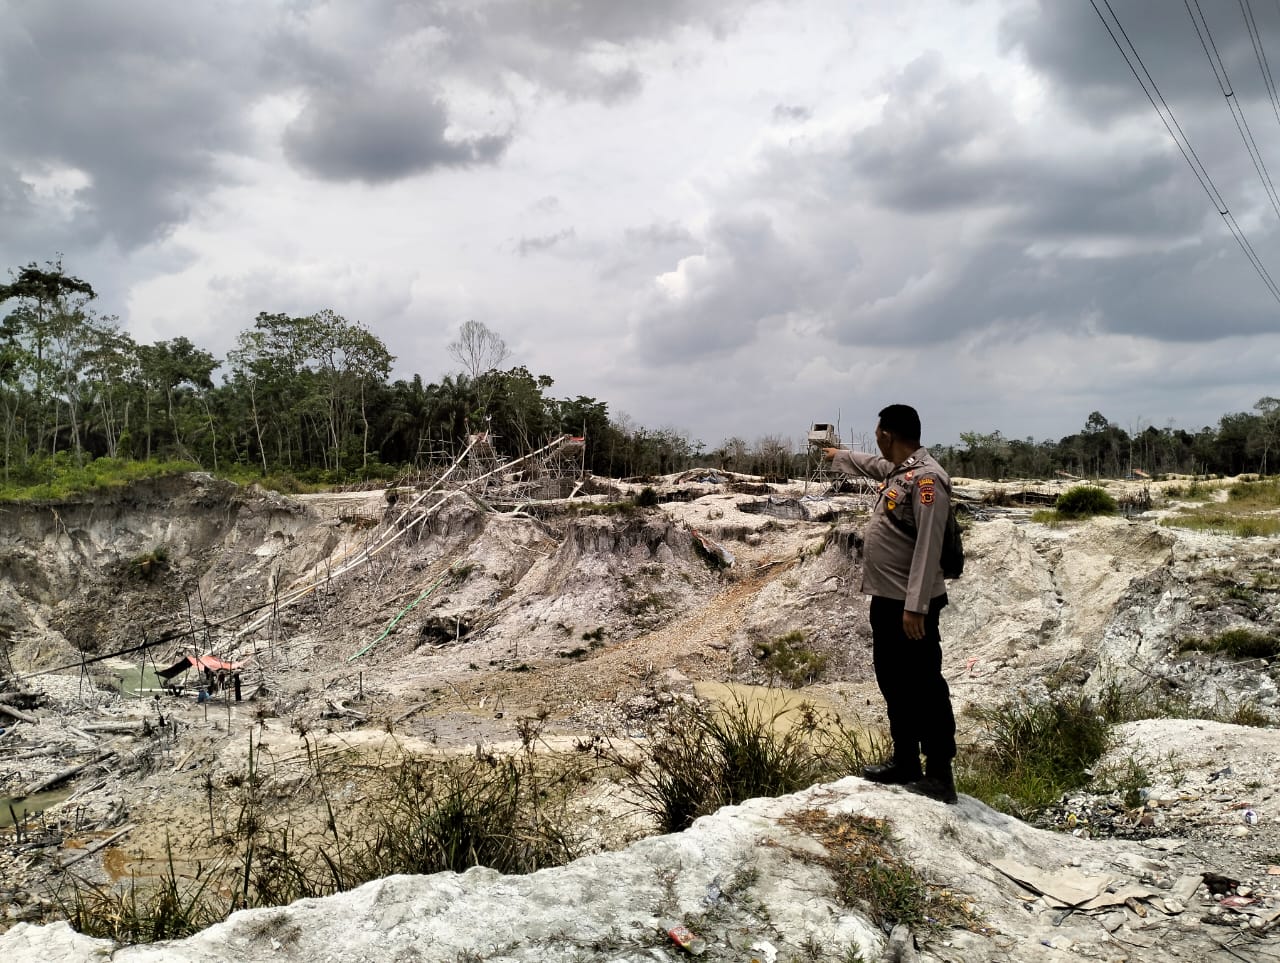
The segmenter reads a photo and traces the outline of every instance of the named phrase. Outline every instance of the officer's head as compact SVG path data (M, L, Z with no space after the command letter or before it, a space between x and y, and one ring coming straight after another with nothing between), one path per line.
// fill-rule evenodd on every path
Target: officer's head
M913 407L901 404L893 404L879 411L879 420L876 430L876 440L881 452L884 457L896 463L919 447L921 428L919 415Z

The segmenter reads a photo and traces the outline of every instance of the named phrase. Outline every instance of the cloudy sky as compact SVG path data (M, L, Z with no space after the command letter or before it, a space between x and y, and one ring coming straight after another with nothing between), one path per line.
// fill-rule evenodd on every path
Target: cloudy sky
M306 315L327 307L371 327L397 356L396 373L435 379L455 368L444 347L470 318L503 334L516 362L554 378L556 396L594 395L643 426L683 428L712 447L729 435L801 437L811 421L840 421L845 435L871 427L881 406L903 400L921 409L927 442L954 442L964 430L1053 439L1077 430L1095 408L1126 429L1150 423L1195 429L1280 391L1280 305L1234 239L1087 0L557 0L0 0L0 269L55 257L98 289L100 308L145 342L183 335L221 356L260 310ZM1247 150L1187 8L1170 0L1110 0L1114 12L1261 263L1280 281L1280 213ZM1280 174L1280 117L1247 25L1251 14L1266 62L1280 78L1280 2L1201 0L1206 26L1268 173Z

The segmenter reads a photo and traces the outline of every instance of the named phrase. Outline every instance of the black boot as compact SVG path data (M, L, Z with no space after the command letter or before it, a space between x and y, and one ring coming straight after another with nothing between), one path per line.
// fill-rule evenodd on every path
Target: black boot
M927 774L922 778L908 783L904 786L908 791L934 799L947 804L955 804L958 800L950 760L939 763L927 763Z
M865 766L862 772L863 778L880 784L903 785L921 780L922 772L918 759L913 763L909 761L902 762L895 758L888 763Z

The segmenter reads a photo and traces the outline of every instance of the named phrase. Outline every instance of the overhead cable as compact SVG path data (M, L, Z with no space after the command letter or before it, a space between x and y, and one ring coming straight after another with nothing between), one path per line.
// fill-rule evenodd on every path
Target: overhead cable
M1258 26L1252 8L1250 0L1239 0L1241 8L1259 66L1277 122L1280 123L1280 98ZM1277 0L1278 11L1280 9L1280 0Z
M1280 288L1273 279L1236 220L1181 127L1155 81L1111 6L1109 0L1101 0L1112 20L1100 10L1097 0L1090 0L1091 5L1172 138L1220 216L1274 299L1280 304Z
M1247 122L1241 105L1232 85L1227 71L1200 6L1199 0L1184 0L1185 6L1221 89L1238 131L1275 212L1280 220L1280 200L1268 169Z

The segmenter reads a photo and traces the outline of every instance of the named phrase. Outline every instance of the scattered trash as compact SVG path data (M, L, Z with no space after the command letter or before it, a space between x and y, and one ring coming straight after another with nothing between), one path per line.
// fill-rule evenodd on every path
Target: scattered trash
M1234 774L1232 767L1228 766L1217 771L1210 773L1207 778L1210 783L1222 777L1229 776Z
M749 949L755 954L760 954L752 958L760 963L775 963L778 955L778 951L771 943L762 940L751 945Z
M1244 822L1249 825L1255 825L1258 823L1259 819L1257 812L1252 809L1245 809L1242 813L1242 817Z
M708 884L704 902L708 905L714 905L722 899L723 893L719 881L721 877L717 876Z
M677 945L692 955L702 955L707 950L707 944L705 940L691 931L686 925L665 920L661 925L668 937Z
M1251 897L1235 895L1224 898L1219 901L1219 905L1229 909L1241 909L1259 903L1258 897Z

